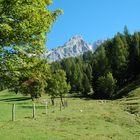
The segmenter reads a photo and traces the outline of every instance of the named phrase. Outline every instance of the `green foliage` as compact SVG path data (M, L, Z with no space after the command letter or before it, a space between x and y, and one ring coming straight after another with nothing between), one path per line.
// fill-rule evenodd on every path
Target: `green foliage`
M106 99L114 97L114 96L116 89L116 82L117 82L113 77L112 73L108 73L106 76L102 76L98 78L97 85L97 92L95 96L97 98L99 98Z
M92 63L93 71L93 77L95 82L98 78L98 77L102 76L106 74L110 71L110 67L107 56L106 57L106 52L104 47L102 46L99 48L98 49L95 53L94 56Z
M139 74L140 68L140 37L138 33L136 32L135 32L132 38L132 43L130 47L130 57L129 55L130 59L129 72L130 72L133 77L134 77Z
M49 77L47 81L48 85L46 89L46 94L47 92L49 96L51 96L53 106L54 104L54 98L57 96L61 97L61 101L63 105L63 101L62 98L68 93L70 89L70 85L68 83L67 85L66 78L66 73L62 70L57 70L52 73L50 79Z
M62 14L62 10L56 9L58 10L52 11L48 10L48 5L52 4L52 0L11 0L13 1L7 0L1 0L0 3L0 61L0 77L1 81L5 84L7 88L14 90L16 93L19 91L24 94L30 94L33 99L39 97L44 91L47 85L46 80L50 75L50 69L48 64L46 60L42 58L42 53L46 53L46 36L56 19L58 15Z
M126 84L136 79L140 73L140 38L139 33L135 32L134 35L130 35L126 25L124 29L124 34L119 33L113 38L104 42L94 53L90 52L86 52L83 56L80 56L76 58L71 58L65 59L60 62L54 62L51 66L51 70L46 60L42 58L42 53L46 52L45 43L46 45L46 38L47 34L58 16L63 13L60 9L53 11L48 10L48 6L52 4L52 0L1 0L0 3L0 72L0 82L3 82L0 85L0 89L8 88L13 90L17 93L19 91L24 94L31 94L32 99L41 96L41 93L44 93L45 88L49 94L52 98L53 101L56 96L61 96L61 102L63 97L69 90L73 93L80 93L84 95L88 95L90 93L94 90L96 97L105 98L111 98L115 96L115 91L116 85L120 88Z
M46 85L47 87L46 79L50 77L51 74L50 69L48 65L45 60L44 60L40 58L40 60L38 59L32 58L34 59L30 58L33 60L31 61L33 66L31 70L29 65L29 69L26 69L26 71L23 71L22 76L21 74L20 80L22 81L21 84L20 86L19 84L19 91L24 94L28 95L29 94L31 95L32 99L40 97L42 93L46 92L45 91Z
M46 35L50 30L48 30L52 27L52 23L56 20L57 15L61 14L62 12L61 10L51 11L47 9L48 7L52 2L51 0L39 0L41 1L35 0L11 0L13 1L7 0L1 0L0 3L0 30L0 46L10 46L21 45L24 47L28 47L31 52L35 49L35 50L39 49L44 49L45 45Z
M126 26L124 29L124 34L119 33L111 39L106 40L94 53L88 52L76 58L71 58L65 59L59 62L55 62L55 64L59 65L59 69L60 68L67 72L66 73L67 78L67 82L69 82L71 86L71 93L79 93L84 95L88 95L92 90L92 95L94 92L94 97L107 98L117 97L115 90L113 90L108 93L103 90L102 89L103 94L99 92L98 84L99 86L99 81L102 83L99 79L102 78L108 78L107 76L109 72L111 72L114 78L115 80L116 78L117 84L115 81L115 85L120 89L127 84L138 78L140 69L140 37L138 33L134 33L134 35L130 35L129 31L128 30Z
M87 63L91 63L93 57L93 53L90 51L88 51L84 53L83 56L83 61Z
M127 26L125 26L124 29L124 35L129 36L130 34Z
M59 62L55 62L51 64L52 71L53 70L63 69L66 73L67 81L67 83L70 83L71 88L70 92L73 93L81 93L86 96L87 94L88 96L88 93L92 91L92 69L91 65L84 62L85 59L85 62L87 57L89 60L90 62L90 57L89 59L88 56L89 53L91 58L92 53L88 52L87 53L85 57L84 55L84 58L80 56L81 57L73 58L63 59L63 60Z
M121 35L117 35L113 40L112 53L112 57L111 61L112 60L111 64L112 66L113 72L116 78L120 79L122 75L122 73L126 72L126 70L128 63L128 49L126 43L125 45L120 36Z
M7 88L16 92L17 94L20 90L21 93L28 95L26 94L30 94L32 98L36 98L40 96L44 91L45 86L46 88L46 76L47 78L50 74L50 69L48 64L47 63L46 59L40 58L40 56L35 55L31 55L23 53L20 49L20 47L17 49L20 51L11 50L7 50L6 53L3 54L3 58L0 64L1 64L1 73L0 77L5 84ZM31 83L29 82L28 84L28 81L32 81ZM38 89L37 87L38 85Z
M86 74L84 72L83 81L83 93L84 95L88 95L91 91L92 87L91 89L91 85L90 82Z
M30 79L28 80L23 83L22 84L19 90L22 94L26 95L30 94L33 101L35 97L36 98L37 98L41 96L41 91L40 93L41 86L39 81L35 79Z

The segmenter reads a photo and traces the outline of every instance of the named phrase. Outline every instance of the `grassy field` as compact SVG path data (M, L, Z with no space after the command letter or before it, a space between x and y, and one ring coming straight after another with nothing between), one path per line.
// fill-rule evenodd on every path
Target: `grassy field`
M140 140L140 88L138 88L131 92L128 97L123 99L114 101L81 99L79 98L67 98L68 103L68 107L60 111L59 99L56 100L56 104L54 108L49 103L48 110L48 115L45 114L45 106L44 102L47 97L43 96L40 100L36 101L36 116L34 120L32 117L32 101L27 97L20 95L15 95L6 91L0 92L0 140L112 140ZM11 121L11 108L13 103L17 104L16 105L16 121L14 122Z

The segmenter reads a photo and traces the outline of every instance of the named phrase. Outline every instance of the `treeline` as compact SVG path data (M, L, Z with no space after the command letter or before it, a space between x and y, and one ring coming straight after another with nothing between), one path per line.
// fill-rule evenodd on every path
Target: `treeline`
M131 35L128 30L126 26L124 29L124 33L118 33L111 39L106 40L94 53L90 52L86 52L81 56L74 58L68 58L58 62L55 62L51 64L52 70L61 69L63 69L66 73L67 78L67 82L70 83L71 87L71 93L79 93L85 96L89 96L89 95L95 98L105 99L109 99L118 97L119 96L124 96L122 95L118 95L117 92L120 89L124 86L132 82L137 78L140 73L140 36L138 32L136 32L132 35Z

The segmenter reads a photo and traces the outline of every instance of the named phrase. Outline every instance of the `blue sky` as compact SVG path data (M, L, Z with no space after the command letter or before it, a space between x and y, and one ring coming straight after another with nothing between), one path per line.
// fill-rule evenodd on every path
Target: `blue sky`
M117 32L122 32L125 25L127 25L128 28L131 33L140 30L140 0L53 0L53 5L50 6L51 11L53 9L61 8L64 12L64 14L58 18L56 22L55 22L51 31L48 35L47 48L48 49L57 48L55 47L61 46L70 38L75 35L81 35L84 39L86 41L90 43L92 43L97 40L109 38L113 37Z

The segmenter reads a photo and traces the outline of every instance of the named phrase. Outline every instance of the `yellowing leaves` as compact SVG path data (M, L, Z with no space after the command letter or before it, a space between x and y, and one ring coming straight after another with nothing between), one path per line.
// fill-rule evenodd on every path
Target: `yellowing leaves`
M1 23L3 24L0 24L0 31L3 32L4 35L8 35L12 33L13 29L12 28L9 24L5 23Z

